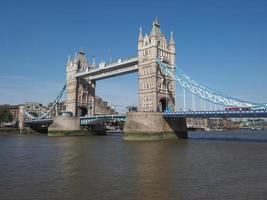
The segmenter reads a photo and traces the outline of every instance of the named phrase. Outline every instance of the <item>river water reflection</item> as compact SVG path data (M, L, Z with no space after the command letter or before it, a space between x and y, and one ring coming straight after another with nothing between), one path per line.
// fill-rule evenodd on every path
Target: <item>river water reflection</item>
M6 200L11 199L91 199L97 200L108 199L154 199L161 200L172 199L176 200L191 199L201 200L228 199L240 200L249 199L267 199L267 132L253 132L229 133L189 133L189 140L177 140L142 142L135 142L123 141L120 135L83 137L57 137L53 138L44 136L0 136L0 199Z

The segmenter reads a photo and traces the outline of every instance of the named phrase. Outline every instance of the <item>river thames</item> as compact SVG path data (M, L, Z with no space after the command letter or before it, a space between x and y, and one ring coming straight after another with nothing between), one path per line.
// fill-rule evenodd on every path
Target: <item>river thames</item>
M38 200L44 199L55 200L62 199L66 200L83 199L101 200L106 199L170 200L210 200L221 199L244 200L248 199L259 200L267 199L267 132L262 131L242 132L225 133L189 133L189 140L178 140L137 142L123 141L119 134L104 136L72 137L22 136L0 136L0 200L7 200L31 199Z

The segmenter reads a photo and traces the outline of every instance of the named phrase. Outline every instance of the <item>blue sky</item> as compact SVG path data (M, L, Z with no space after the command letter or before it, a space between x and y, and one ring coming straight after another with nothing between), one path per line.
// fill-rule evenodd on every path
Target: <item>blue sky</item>
M152 22L156 15L167 38L173 30L176 44L176 63L194 79L221 92L240 99L256 102L267 102L266 78L267 70L267 1L263 0L186 0L144 1L140 0L130 1L123 0L111 1L84 1L80 0L74 1L47 0L43 1L34 0L0 1L0 104L7 103L14 104L29 101L36 101L46 104L55 97L65 82L65 68L68 55L72 56L82 47L90 62L95 54L97 61L109 59L108 49L112 50L112 59L137 55L137 39L140 25L143 27L143 32L150 32ZM138 104L137 91L137 73L125 76L97 82L97 94L107 100L113 105ZM182 95L180 87L177 87L177 105L181 104Z

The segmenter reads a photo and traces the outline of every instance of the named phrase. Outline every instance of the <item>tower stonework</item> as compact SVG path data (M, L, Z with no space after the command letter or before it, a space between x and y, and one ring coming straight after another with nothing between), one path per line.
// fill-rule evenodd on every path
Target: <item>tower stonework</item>
M145 34L143 37L141 27L138 39L138 52L139 94L139 111L144 112L161 112L167 109L175 110L175 81L170 78L163 73L162 72L156 61L157 58L163 62L169 65L172 70L175 70L175 57L176 53L175 49L175 45L172 32L170 39L168 44L165 35L161 32L159 23L156 18L152 25L152 29L149 35Z
M94 109L95 89L95 85L96 87L95 81L89 81L85 78L76 78L76 76L77 72L86 70L90 68L90 66L87 61L87 60L83 51L81 50L75 57L73 60L69 59L67 63L66 74L66 111L72 112L73 116L82 116L87 114L92 115L94 114Z
M138 56L139 90L139 112L131 112L127 113L127 119L124 128L124 133L123 140L159 140L166 139L187 138L187 132L186 121L184 118L174 119L165 119L161 112L168 110L175 111L175 81L171 79L171 77L165 75L161 70L157 62L157 59L166 64L173 71L175 71L175 57L176 53L175 49L175 45L173 37L173 33L172 32L168 44L164 34L161 32L159 23L156 18L152 25L152 29L149 35L145 34L145 36L142 35L142 30L140 29L138 40Z

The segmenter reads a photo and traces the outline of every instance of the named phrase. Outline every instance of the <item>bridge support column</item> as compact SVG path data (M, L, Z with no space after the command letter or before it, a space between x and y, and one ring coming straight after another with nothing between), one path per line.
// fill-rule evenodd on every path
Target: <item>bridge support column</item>
M123 135L124 140L153 140L174 139L180 138L187 139L187 131L186 122L185 118L171 119L163 119L162 113L154 112L134 112L130 113L127 113L127 118L126 123L124 129L124 137Z
M86 132L81 129L80 124L80 118L78 117L69 117L62 116L58 117L54 117L53 119L53 123L49 126L48 131L48 136L63 136L82 135L86 135Z
M19 116L18 114L19 122L19 126L20 134L24 133L23 132L24 126L24 106L19 106Z

